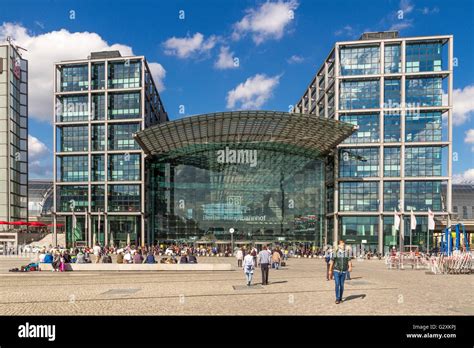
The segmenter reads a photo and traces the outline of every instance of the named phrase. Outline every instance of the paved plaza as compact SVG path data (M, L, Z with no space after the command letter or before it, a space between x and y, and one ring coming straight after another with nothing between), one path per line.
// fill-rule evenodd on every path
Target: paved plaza
M346 282L344 296L347 300L340 305L335 305L334 282L325 280L326 265L323 259L290 259L284 269L270 271L270 285L260 286L261 274L257 268L254 278L254 286L247 289L243 272L239 269L221 272L78 272L55 273L51 272L9 273L8 269L26 264L29 260L10 257L0 257L0 315L252 315L329 315L333 314L354 315L474 315L472 295L474 287L474 275L432 275L423 270L387 270L383 261L375 260L353 261L352 280ZM236 265L235 258L213 258L199 257L199 262L224 262Z

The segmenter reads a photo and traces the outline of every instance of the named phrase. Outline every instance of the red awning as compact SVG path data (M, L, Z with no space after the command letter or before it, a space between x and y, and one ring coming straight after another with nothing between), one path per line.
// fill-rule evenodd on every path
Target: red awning
M28 225L28 222L24 221L14 221L9 223L11 225Z
M29 222L28 224L29 226L38 227L42 227L47 226L46 224L38 221L32 221L34 222Z
M10 223L6 221L0 221L0 225L9 225Z
M56 223L56 227L64 227L64 224L59 224L61 223L57 224ZM49 224L46 226L51 227L55 226L53 225L55 224Z

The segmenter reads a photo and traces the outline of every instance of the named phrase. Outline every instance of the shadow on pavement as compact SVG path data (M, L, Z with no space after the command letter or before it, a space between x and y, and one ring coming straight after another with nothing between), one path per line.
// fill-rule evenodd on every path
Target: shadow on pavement
M345 298L343 301L344 302L352 300L359 298L360 298L364 299L366 296L366 294L361 294L359 295L351 295Z

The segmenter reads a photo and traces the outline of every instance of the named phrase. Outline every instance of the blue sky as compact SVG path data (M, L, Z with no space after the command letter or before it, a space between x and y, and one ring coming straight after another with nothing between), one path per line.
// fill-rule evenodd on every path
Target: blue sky
M153 65L154 75L162 90L161 95L166 108L172 119L195 114L241 108L258 108L272 110L288 110L288 106L296 102L335 42L358 38L362 32L399 28L402 36L453 34L455 39L454 54L458 62L454 77L455 98L454 157L454 171L458 179L474 179L474 71L472 63L474 59L473 31L474 27L474 7L472 1L345 0L321 1L311 0L259 1L225 0L151 1L38 1L4 0L0 17L0 40L9 35L14 37L17 44L28 49L24 55L30 62L30 177L52 177L52 97L52 63L60 60L87 57L87 51L111 47L145 56ZM180 106L184 107L184 113L180 113ZM233 63L238 58L238 67Z

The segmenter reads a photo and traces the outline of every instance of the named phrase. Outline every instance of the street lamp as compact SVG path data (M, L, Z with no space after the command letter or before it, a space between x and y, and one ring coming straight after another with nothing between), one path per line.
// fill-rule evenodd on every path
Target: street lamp
M231 253L233 254L234 247L233 238L233 233L235 232L234 228L230 228L229 231L231 235Z

